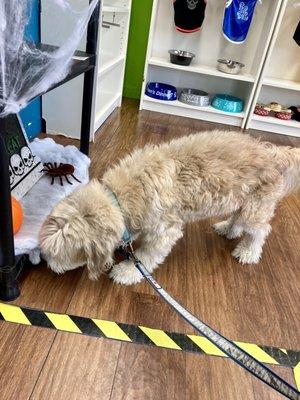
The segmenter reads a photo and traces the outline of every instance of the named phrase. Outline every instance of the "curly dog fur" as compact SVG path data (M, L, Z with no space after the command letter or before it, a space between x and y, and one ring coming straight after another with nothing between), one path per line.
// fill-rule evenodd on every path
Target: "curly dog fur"
M106 172L101 183L95 180L80 188L57 205L47 219L41 231L41 245L42 253L50 266L56 272L60 273L86 264L91 279L96 279L113 264L113 252L120 242L126 225L135 238L139 237L141 242L136 254L151 272L162 263L176 242L183 234L184 223L212 217L228 216L227 220L215 224L214 228L217 233L231 239L243 236L232 255L242 263L257 263L261 256L264 242L271 230L270 221L273 216L277 203L288 193L298 188L300 183L300 150L287 147L279 147L260 141L242 133L214 131L187 136L158 146L149 146L135 151ZM113 266L110 275L116 282L124 284L133 284L141 281L141 275L129 260ZM121 209L112 201L106 187L111 189L118 197Z

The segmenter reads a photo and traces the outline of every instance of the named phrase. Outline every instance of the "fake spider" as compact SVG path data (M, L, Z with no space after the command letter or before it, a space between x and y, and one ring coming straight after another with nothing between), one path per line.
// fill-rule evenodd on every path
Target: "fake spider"
M74 173L75 169L73 165L69 164L65 164L61 163L58 166L56 162L52 163L49 162L44 164L44 168L42 171L46 173L46 175L50 176L52 177L51 184L52 186L54 183L55 178L59 178L61 186L63 186L63 177L70 185L74 185L73 184L68 178L68 176L70 176L78 182L81 183L81 181L74 176Z

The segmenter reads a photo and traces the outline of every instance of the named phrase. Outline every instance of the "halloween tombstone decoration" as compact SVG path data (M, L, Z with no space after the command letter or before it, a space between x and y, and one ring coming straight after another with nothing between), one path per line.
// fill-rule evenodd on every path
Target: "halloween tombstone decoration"
M40 178L43 174L43 166L39 158L33 154L28 144L28 143L21 120L19 118L17 114L6 116L4 125L5 133L4 131L5 144L10 164L9 167L10 183L12 194L15 198L19 199L23 197Z

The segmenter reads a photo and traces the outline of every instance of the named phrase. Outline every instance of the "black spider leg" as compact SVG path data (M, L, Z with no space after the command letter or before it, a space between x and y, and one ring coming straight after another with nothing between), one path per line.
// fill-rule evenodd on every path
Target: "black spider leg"
M53 167L52 163L44 163L43 165L44 167L42 171L40 172L47 172L53 168Z
M77 179L72 173L71 175L77 182L82 183L79 179Z
M63 166L64 164L61 162L59 165L59 167Z
M59 176L60 180L61 187L62 185L63 187L63 183L62 176Z
M53 176L52 175L51 185L55 184L54 183L54 181L55 177Z
M58 163L54 162L54 168L57 169L57 164Z
M65 177L65 178L67 182L71 185L73 185L73 184L68 178L66 174Z

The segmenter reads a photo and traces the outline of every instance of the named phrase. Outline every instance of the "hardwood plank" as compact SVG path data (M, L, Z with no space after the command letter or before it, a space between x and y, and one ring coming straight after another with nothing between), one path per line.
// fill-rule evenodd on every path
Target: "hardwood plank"
M243 398L251 400L278 400L283 398L278 394L235 364L229 360L187 353L183 354L175 351L160 349L147 348L141 346L122 344L111 400L129 400L146 398L156 400L160 399L169 400L177 399L184 400L217 400L222 399L227 400L239 400ZM292 371L288 368L274 367L273 370L291 384L294 384Z
M185 361L185 354L179 352L134 345L122 344L121 350L112 393L110 400L131 400L136 399L159 400L185 400L191 399L185 396L186 386Z
M104 400L109 399L113 384L114 376L120 349L120 343L73 334L60 332L57 336L30 400L48 400L52 399L59 400Z
M202 400L239 400L243 399L252 400L282 400L283 396L279 394L252 376L240 367L229 360L204 356L197 356L193 354L186 354L186 375L187 379L186 386L186 399L193 400L201 399ZM292 370L288 368L277 367L272 369L278 374L294 386Z
M47 330L39 328L23 326L1 322L0 325L0 355L0 396L1 400L28 400L42 368L55 335L54 331Z
M13 302L13 304L30 307L56 312L64 313L65 312L72 297L76 286L82 273L82 270L71 271L63 275L59 276L46 267L45 263L41 263L40 265L31 267L29 272L27 270L26 277L20 284L21 294L19 298Z
M231 242L212 233L211 221L204 221L199 224L195 224L188 227L186 238L190 250L188 259L187 278L188 308L198 316L228 337L237 340L272 345L280 347L300 348L300 338L298 333L300 328L297 309L300 295L298 285L294 283L299 281L298 263L286 259L286 254L298 254L297 248L287 247L281 248L279 243L284 233L272 234L267 245L264 250L263 258L259 264L252 266L243 266L234 260L230 254L237 241ZM300 243L298 238L298 250ZM200 282L199 286L194 282Z
M132 99L124 99L121 107L117 109L109 116L105 122L105 124L118 126L122 125L122 121L125 115L125 119L129 114L133 118L145 121L147 120L150 114L150 112L146 110L143 110L138 113L137 111L138 109L138 104L136 100ZM103 127L104 126L100 127L96 134L97 137L99 131L100 133Z
M134 293L134 287L126 287L114 285L107 276L102 275L97 282L91 281L87 278L87 274L85 271L79 283L72 301L68 308L68 313L82 316L93 317L121 322L127 322L128 311L129 307L131 294Z
M161 300L145 282L132 287L124 287L111 282L107 277L103 277L97 282L91 282L88 278L86 274L84 274L77 288L72 301L67 311L70 314L97 318L132 324L141 325L173 331L188 332L192 332L189 327L165 302Z

